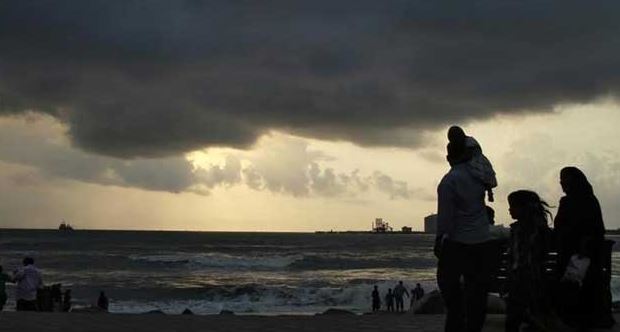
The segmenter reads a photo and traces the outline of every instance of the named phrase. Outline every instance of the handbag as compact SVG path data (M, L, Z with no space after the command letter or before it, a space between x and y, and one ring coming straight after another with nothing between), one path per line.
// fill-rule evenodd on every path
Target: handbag
M575 282L581 286L590 265L591 260L587 257L582 255L574 254L570 258L565 272L560 281Z

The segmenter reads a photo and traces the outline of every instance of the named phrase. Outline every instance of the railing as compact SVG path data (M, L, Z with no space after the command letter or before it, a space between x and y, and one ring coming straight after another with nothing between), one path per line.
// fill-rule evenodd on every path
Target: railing
M508 289L510 262L509 254L507 251L507 242L496 242L493 246L494 254L490 263L493 265L492 271L491 282L489 292L493 293L497 293L501 296L505 295ZM609 287L611 279L612 266L611 263L612 249L615 241L606 239L598 250L600 264L602 270L603 282ZM558 263L559 256L557 251L551 250L545 254L543 266L545 280L551 283L558 282L561 278Z

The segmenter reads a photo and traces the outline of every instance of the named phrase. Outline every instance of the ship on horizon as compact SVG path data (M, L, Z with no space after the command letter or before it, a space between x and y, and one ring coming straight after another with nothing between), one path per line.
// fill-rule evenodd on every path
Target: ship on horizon
M60 225L59 224L58 230L63 231L73 231L74 229L70 224L63 220Z

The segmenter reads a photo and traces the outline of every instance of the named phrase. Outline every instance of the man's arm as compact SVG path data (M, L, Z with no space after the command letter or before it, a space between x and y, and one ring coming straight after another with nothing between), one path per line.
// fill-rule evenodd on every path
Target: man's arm
M23 269L17 269L13 274L13 280L16 282L22 280L24 276L24 272Z

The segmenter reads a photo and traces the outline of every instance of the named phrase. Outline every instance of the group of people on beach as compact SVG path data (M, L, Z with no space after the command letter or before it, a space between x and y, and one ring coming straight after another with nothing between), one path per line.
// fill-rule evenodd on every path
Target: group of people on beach
M385 296L385 310L389 312L404 312L404 302L405 296L410 299L410 310L412 309L417 301L421 300L424 295L424 290L418 282L415 288L411 289L411 293L408 292L402 281L399 281L397 285L393 289L389 288ZM377 285L375 285L371 294L372 304L372 312L378 312L381 308L381 296Z
M517 332L524 323L537 330L556 330L560 324L581 328L598 327L610 327L615 323L611 311L608 271L604 271L605 258L609 253L604 237L605 230L599 203L584 173L576 167L565 167L560 172L560 184L565 195L560 201L557 215L553 219L548 204L535 192L528 190L517 190L508 194L509 213L515 221L510 226L510 234L506 244L508 255L508 279L505 286L506 312L505 331ZM494 201L492 190L497 184L493 168L476 140L466 135L460 127L454 126L448 130L447 160L451 167L438 186L438 205L437 234L433 251L438 258L437 281L447 311L445 331L481 331L486 318L488 292L498 248L491 240L489 222L493 210L486 205L485 192L490 202ZM556 277L550 277L546 261L549 251L558 252Z
M44 311L42 306L44 306L41 294L44 287L42 273L34 264L34 259L31 257L25 257L22 262L22 266L14 270L12 275L5 273L1 264L0 267L0 311L2 311L7 302L8 298L6 291L6 282L15 283L15 297L16 311ZM49 294L51 304L49 310L53 310L53 302L59 302L59 309L64 312L69 312L72 308L72 294L70 289L67 289L61 296L60 285L51 286L51 294ZM109 300L103 291L99 295L97 303L98 308L103 311L108 311Z
M21 311L35 311L37 307L37 292L43 285L43 281L41 273L34 265L34 259L30 257L27 257L22 260L23 266L13 271L12 277L3 271L3 267L0 265L0 312L3 308L7 301L8 297L6 293L5 284L8 282L16 283L15 296L16 310Z

